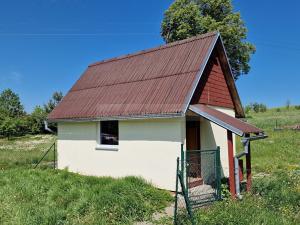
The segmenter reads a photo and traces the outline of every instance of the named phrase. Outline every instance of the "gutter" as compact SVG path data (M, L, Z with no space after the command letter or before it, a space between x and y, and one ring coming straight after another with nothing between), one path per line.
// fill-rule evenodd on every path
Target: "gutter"
M239 158L240 158L249 154L250 146L250 141L258 140L267 138L268 136L263 133L260 134L255 136L249 137L244 137L241 141L244 147L244 151L234 156L234 163L235 169L234 167L235 180L236 192L236 196L240 199L242 199L242 196L240 192L240 185L239 168L239 164L238 162Z
M45 119L44 121L44 128L45 130L50 132L51 133L56 133L48 127L48 123Z

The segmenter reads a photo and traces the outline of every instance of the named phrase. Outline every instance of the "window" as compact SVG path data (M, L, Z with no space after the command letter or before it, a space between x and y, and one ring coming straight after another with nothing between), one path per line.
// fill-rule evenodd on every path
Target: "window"
M101 121L100 124L100 144L103 145L118 145L119 140L119 136L118 121Z

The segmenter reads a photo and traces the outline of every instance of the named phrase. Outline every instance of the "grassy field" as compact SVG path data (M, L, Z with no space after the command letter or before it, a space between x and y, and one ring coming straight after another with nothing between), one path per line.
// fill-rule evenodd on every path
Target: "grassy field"
M10 140L0 138L0 200L1 204L0 211L0 224L99 224L131 224L135 221L150 220L152 214L163 209L173 200L168 193L154 188L141 179L130 177L122 179L86 177L63 171L56 171L48 169L33 170L32 167L46 150L55 140L54 136L37 135L17 138ZM290 109L271 109L264 113L250 113L248 118L249 122L265 130L269 138L252 142L253 188L252 193L244 196L243 200L234 201L227 199L196 211L195 218L197 224L292 224L300 224L300 131L285 130L273 132L276 122L282 126L300 124L300 110ZM172 224L172 218L163 218L160 224ZM49 156L46 161L51 161L53 156Z
M41 158L43 153L53 144L55 140L55 136L51 135L27 135L29 136L18 137L9 139L5 138L0 139L0 169L19 168L21 167L26 168L31 168ZM44 162L53 160L53 154L51 151L51 154L47 155Z
M161 211L173 200L169 193L155 188L140 178L129 177L121 179L101 178L82 176L65 171L61 171L44 168L48 161L52 166L53 156L53 151L43 160L44 166L33 169L33 167L55 140L55 137L50 135L35 135L31 136L20 137L9 139L0 139L0 200L1 204L0 211L0 224L22 225L59 224L131 224L135 221L139 221L150 220L153 213Z

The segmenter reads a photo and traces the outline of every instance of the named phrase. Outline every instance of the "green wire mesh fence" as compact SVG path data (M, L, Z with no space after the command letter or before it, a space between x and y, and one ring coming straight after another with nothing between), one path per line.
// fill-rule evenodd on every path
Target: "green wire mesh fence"
M174 224L194 224L193 211L202 206L221 199L221 180L220 151L219 147L214 150L189 150L181 153L181 159L177 158L176 184L175 205L174 220Z

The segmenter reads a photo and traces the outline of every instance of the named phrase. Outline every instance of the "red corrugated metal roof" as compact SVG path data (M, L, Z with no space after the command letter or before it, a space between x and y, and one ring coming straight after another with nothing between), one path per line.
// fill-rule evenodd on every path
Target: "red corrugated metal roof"
M255 133L253 134L255 134L264 132L262 130L252 125L242 121L234 117L228 115L222 112L207 106L200 104L196 104L194 105L190 105L189 108L191 111L213 122L226 129L230 130L234 133L240 136L245 136L245 134Z
M215 32L199 36L189 39L169 44L145 51L140 52L91 64L88 68L63 99L61 103L51 112L48 118L51 120L68 119L82 119L118 117L134 117L160 115L178 115L184 113L186 101L196 80L199 73L205 66L209 56L219 35Z

